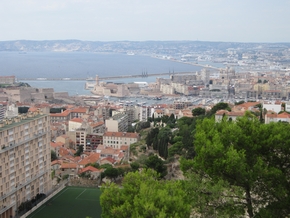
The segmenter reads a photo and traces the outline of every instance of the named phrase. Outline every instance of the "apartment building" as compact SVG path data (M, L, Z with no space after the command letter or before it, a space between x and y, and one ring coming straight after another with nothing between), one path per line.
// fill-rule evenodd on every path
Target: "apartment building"
M0 104L0 121L4 119L6 110L6 106L5 106L2 104Z
M124 113L119 113L106 120L105 121L106 130L108 131L115 132L126 132L128 129L128 115Z
M154 111L155 110L151 107L145 106L140 106L139 109L138 117L139 121L143 121L146 122L149 117L152 117L152 115Z
M0 217L5 218L14 217L17 209L21 203L30 200L38 194L41 193L47 194L51 189L51 179L50 175L51 171L50 166L50 132L49 115L44 115L39 112L23 114L13 118L3 120L0 124L0 159L1 163L0 168Z
M138 141L139 141L140 137L138 133L134 133L118 132L106 132L103 136L103 145L106 146L114 148L120 149L122 145L130 145Z

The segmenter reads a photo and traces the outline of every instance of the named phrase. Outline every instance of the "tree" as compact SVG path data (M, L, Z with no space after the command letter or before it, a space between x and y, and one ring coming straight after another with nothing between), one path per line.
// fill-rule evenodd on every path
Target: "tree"
M119 176L119 172L118 169L111 167L107 168L104 172L104 176L110 178L110 179L114 179L118 177Z
M51 150L51 161L57 160L57 156L55 151Z
M133 126L131 125L129 125L128 128L127 132L135 132L135 130Z
M290 209L286 206L290 201L290 190L289 186L290 174L290 163L289 159L290 151L290 140L287 135L290 130L290 126L286 124L282 123L261 124L259 120L254 116L245 116L234 122L228 122L226 118L220 122L216 123L214 119L206 119L198 122L194 139L195 149L197 156L192 160L183 161L183 170L200 171L215 183L221 182L228 185L228 190L235 190L232 199L227 201L233 201L236 206L241 205L245 205L245 209L249 217L259 216L264 217L284 217L290 214ZM237 199L236 191L242 191L243 195Z
M80 156L83 152L84 148L83 150L83 145L79 145L77 151L74 155L76 156Z
M157 128L153 128L155 129L151 129L147 135L146 139L146 143L149 148L151 146L153 142L155 137L157 137L158 133L159 133L159 129Z
M199 108L194 108L192 111L192 115L195 116L205 115L206 111L204 108L198 107Z
M145 161L145 166L148 168L150 168L156 171L160 176L162 178L167 175L167 169L165 165L164 166L164 161L159 158L158 156L154 155L150 155Z
M138 171L140 166L140 164L136 162L132 162L130 165L133 172Z
M141 172L128 173L124 178L122 190L115 183L107 184L102 187L102 194L100 198L100 202L102 207L102 217L106 218L125 217L158 217L162 218L169 217L190 217L191 208L186 194L182 188L182 183L179 181L170 181L158 180L158 174L152 170L144 170Z
M236 104L234 105L239 105L244 103L246 102L242 100L234 103Z
M221 102L213 106L213 108L211 109L209 114L211 115L215 114L218 110L226 110L231 111L230 107L229 107L228 103L225 103Z

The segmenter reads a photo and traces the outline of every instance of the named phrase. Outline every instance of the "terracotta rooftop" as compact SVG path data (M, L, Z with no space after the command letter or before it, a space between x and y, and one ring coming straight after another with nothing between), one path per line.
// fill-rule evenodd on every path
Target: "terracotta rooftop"
M74 119L70 119L69 121L81 123L83 122L83 119L79 118L72 118Z
M107 132L102 136L106 137L104 136L109 137L117 137L132 138L138 138L139 136L139 134L137 133L121 132Z
M87 108L81 107L77 108L75 108L71 110L71 112L76 113L86 113L87 112Z
M54 148L61 147L65 144L61 142L55 142L57 143L53 142L50 142L50 146Z
M78 163L81 165L86 165L90 163L96 163L100 158L100 154L98 153L94 153L89 156L85 158Z
M79 173L90 172L101 172L103 171L92 166L88 166L84 168L79 171Z
M60 168L63 169L76 169L77 167L77 163L62 163Z
M104 122L100 121L102 122L93 123L92 122L91 127L96 127L100 126L104 124Z

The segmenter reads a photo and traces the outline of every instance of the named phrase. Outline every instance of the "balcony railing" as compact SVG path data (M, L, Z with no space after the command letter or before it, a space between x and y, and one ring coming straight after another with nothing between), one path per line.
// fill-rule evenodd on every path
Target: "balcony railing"
M0 153L2 153L6 151L8 151L16 147L26 143L37 138L41 137L46 134L48 133L46 132L42 132L44 133L34 134L34 136L27 139L18 143L10 143L9 146L5 146L1 148L3 149L0 150Z
M1 201L6 198L13 194L20 189L24 187L28 184L42 176L50 170L46 170L44 171L43 171L37 175L33 177L29 180L27 180L23 183L17 185L15 188L8 192L0 196L0 201Z

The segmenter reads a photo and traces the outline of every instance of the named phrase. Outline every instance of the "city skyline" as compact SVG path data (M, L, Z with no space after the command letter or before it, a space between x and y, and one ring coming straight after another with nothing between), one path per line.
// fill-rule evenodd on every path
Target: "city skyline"
M107 1L91 0L82 1L78 0L48 1L25 0L7 1L0 1L0 24L1 32L0 41L17 40L54 40L75 39L93 41L118 41L127 40L131 41L164 40L189 40L212 41L245 42L289 42L290 30L290 24L287 22L290 18L288 11L290 0L282 0L278 2L266 0L251 1L247 0L241 2L226 0L206 1L191 0L183 0L155 1L149 0L145 2L128 0L122 1L111 0Z

